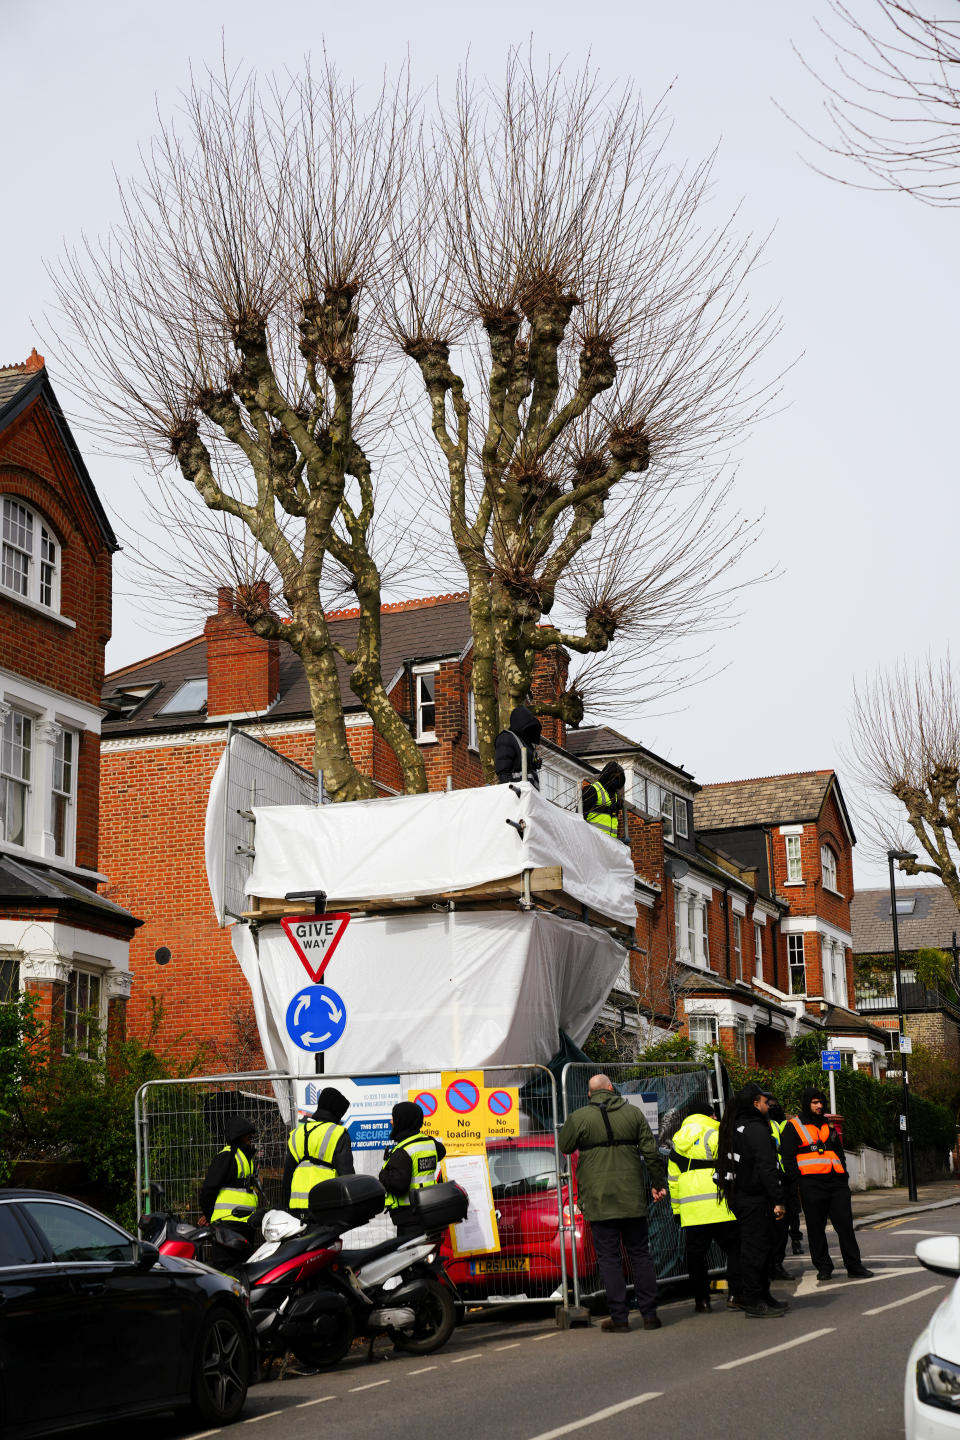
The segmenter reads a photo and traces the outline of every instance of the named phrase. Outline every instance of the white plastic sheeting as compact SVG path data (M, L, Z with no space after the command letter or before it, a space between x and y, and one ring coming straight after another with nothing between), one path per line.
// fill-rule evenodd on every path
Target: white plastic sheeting
M280 805L290 808L315 807L318 801L318 785L314 776L261 742L239 731L233 731L211 782L205 821L205 857L208 883L218 920L222 927L243 910L244 887L251 865L249 851L252 834L251 823L242 816L256 803Z
M635 923L634 872L629 849L576 816L551 804L528 783L348 803L317 808L281 807L256 809L256 859L245 890L249 896L281 897L290 892L324 889L331 898L364 899L414 897L482 884L515 875L524 869L562 865L564 890L581 903L632 927ZM523 822L523 837L514 826Z
M420 1069L474 1068L524 1062L545 1062L557 1051L560 1028L582 1044L619 973L625 951L612 937L591 927L542 912L455 912L353 917L322 979L342 996L348 1013L344 1034L325 1054L325 1070L332 1075ZM268 1068L304 1075L315 1074L314 1056L298 1048L286 1032L285 1017L291 999L311 982L279 924L262 927L258 943L248 926L233 927L233 947L251 990Z

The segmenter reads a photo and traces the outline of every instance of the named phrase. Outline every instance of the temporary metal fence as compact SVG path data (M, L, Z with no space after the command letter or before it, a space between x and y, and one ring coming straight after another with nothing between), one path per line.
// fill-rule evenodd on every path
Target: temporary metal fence
M665 1163L673 1138L694 1103L724 1103L723 1071L717 1061L711 1069L697 1062L655 1062L604 1065L603 1071L625 1098L643 1111ZM682 1230L675 1224L669 1197L658 1203L648 1203L648 1228L650 1249L659 1283L675 1282L688 1278ZM593 1062L565 1064L561 1076L561 1112L566 1116L588 1102L588 1079L601 1068ZM592 1244L579 1244L580 1236L574 1231L573 1276L573 1303L578 1307L587 1296L601 1289ZM720 1251L713 1245L708 1253L708 1268L719 1270L724 1264Z
M141 1210L165 1208L192 1222L200 1220L199 1192L208 1164L225 1142L226 1123L239 1114L256 1122L260 1180L269 1204L280 1206L288 1134L301 1114L311 1114L323 1087L341 1087L349 1096L359 1086L378 1089L386 1117L395 1103L442 1086L442 1072L422 1070L389 1075L300 1077L266 1072L147 1082L136 1095L137 1195ZM479 1140L471 1149L486 1156L499 1244L496 1252L447 1256L448 1271L466 1303L479 1306L553 1301L567 1303L572 1252L584 1224L570 1204L557 1143L558 1121L557 1084L549 1069L538 1064L485 1068L479 1105L486 1107L492 1091L503 1091L511 1102L516 1091L520 1134ZM351 1135L356 1172L376 1175L382 1167L389 1126L358 1119ZM350 1245L374 1245L395 1233L388 1213L350 1232ZM162 1186L162 1201L152 1187Z

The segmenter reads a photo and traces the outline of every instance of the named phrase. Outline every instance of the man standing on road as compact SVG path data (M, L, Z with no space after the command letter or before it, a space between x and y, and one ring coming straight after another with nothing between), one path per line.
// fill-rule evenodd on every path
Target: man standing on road
M673 1137L668 1166L668 1175L673 1211L682 1228L696 1313L705 1313L711 1310L707 1258L710 1244L715 1241L727 1257L727 1278L730 1299L740 1296L739 1238L736 1217L718 1193L714 1176L717 1166L719 1124L707 1102L693 1102L682 1124Z
M755 1083L748 1083L728 1107L721 1124L719 1142L721 1172L719 1186L724 1199L737 1218L740 1242L740 1306L749 1318L779 1318L790 1308L785 1302L777 1301L770 1292L770 1273L774 1248L774 1221L786 1217L785 1198L775 1145L768 1117L769 1104L774 1097Z
M595 1074L588 1082L589 1103L568 1116L559 1134L559 1147L564 1154L579 1152L577 1168L578 1203L591 1228L601 1279L608 1299L609 1317L600 1327L609 1333L629 1332L626 1284L621 1261L621 1246L625 1249L633 1274L636 1301L643 1317L643 1329L659 1329L662 1323L656 1313L657 1285L648 1239L645 1163L650 1179L652 1200L659 1201L666 1195L664 1164L644 1115L617 1093L606 1074Z
M829 1218L838 1237L843 1262L850 1278L870 1278L873 1272L864 1267L854 1231L851 1199L843 1146L836 1129L826 1121L827 1098L824 1092L810 1086L803 1091L800 1115L791 1119L781 1136L781 1150L787 1183L798 1187L805 1218L811 1258L817 1269L817 1279L822 1283L829 1281L834 1269L826 1238L826 1223Z

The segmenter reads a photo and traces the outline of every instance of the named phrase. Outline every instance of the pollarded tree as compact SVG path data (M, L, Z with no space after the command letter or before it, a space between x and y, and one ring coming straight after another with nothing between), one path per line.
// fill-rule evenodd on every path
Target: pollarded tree
M266 88L211 76L187 94L185 132L165 128L144 159L142 175L122 189L123 221L105 240L72 250L54 274L74 381L104 432L148 457L163 482L171 466L206 506L208 521L178 522L174 547L196 552L185 562L217 584L238 581L241 611L255 632L288 642L303 659L316 723L315 759L335 800L372 793L348 753L336 662L401 765L406 790L425 789L424 761L389 699L380 673L380 606L384 580L409 584L417 566L469 586L477 723L484 773L493 779L493 739L514 705L528 698L536 656L562 645L582 658L626 655L665 676L666 647L718 622L751 527L727 511L729 450L770 389L751 376L775 325L749 317L744 290L755 252L706 220L709 162L686 174L666 164L660 115L646 116L632 92L603 92L590 72L538 75L513 56L502 88L474 87L461 75L451 107L429 115L402 79L366 109L330 68ZM551 709L577 724L597 675L581 666ZM360 609L355 643L337 643L325 616L345 592Z

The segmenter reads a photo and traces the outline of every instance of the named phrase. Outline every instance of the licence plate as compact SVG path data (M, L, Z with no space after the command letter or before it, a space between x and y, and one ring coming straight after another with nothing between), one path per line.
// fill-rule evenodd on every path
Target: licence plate
M498 1256L490 1258L482 1258L470 1262L470 1274L475 1275L508 1274L530 1272L530 1257L508 1257Z

